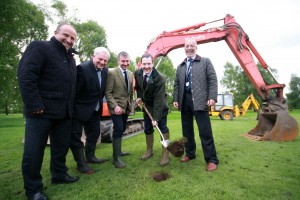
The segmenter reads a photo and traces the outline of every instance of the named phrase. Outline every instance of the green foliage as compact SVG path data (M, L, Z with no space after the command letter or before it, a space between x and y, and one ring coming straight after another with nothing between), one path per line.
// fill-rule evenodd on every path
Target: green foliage
M289 85L290 89L291 92L286 94L288 101L288 105L290 109L300 108L300 77L299 77L292 73L291 78Z
M173 107L172 105L173 103L173 95L174 85L175 75L176 71L171 60L167 57L166 56L157 68L158 71L165 75L166 79L166 90L168 97L168 104L170 109L174 108ZM154 65L155 67L158 63L160 58L159 58L155 61Z
M159 142L159 134L155 130L154 155L149 160L143 161L139 158L146 151L145 137L143 133L122 141L122 150L132 154L121 158L127 165L125 169L115 169L112 164L112 145L107 143L97 145L96 157L107 158L111 160L102 164L89 164L98 171L91 175L80 174L76 169L76 164L70 151L67 157L67 165L71 175L81 176L79 182L73 184L57 185L51 185L50 164L50 148L46 148L42 171L44 191L51 199L78 200L84 199L123 200L145 200L156 199L173 200L180 199L184 200L195 199L252 199L293 200L300 199L299 171L300 161L299 157L300 145L299 135L293 142L264 142L248 140L241 135L254 127L257 123L255 112L247 112L246 116L237 118L232 121L224 121L212 116L211 120L217 152L220 162L217 172L206 172L200 141L195 124L195 137L197 144L196 159L186 163L181 163L179 158L172 157L169 165L162 167L159 164L161 157L161 146ZM0 186L2 190L0 194L0 199L12 199L17 200L25 198L21 168L21 161L23 150L24 120L21 114L5 116L0 114L0 134L1 138L0 167ZM171 142L182 138L181 132L180 113L175 111L168 115L168 125L170 129ZM156 172L167 172L171 178L161 182L154 181L150 175ZM290 114L300 123L300 110L293 110ZM137 113L136 117L141 117L141 113Z
M44 21L44 15L35 5L25 0L3 0L1 3L0 21L3 23L0 27L0 98L0 113L19 112L21 111L22 104L17 83L17 68L20 56L29 43L34 40L41 40L47 38L47 26Z
M233 66L231 63L227 62L224 67L225 68L224 75L221 80L220 83L226 88L228 93L233 94L235 102L235 104L240 105L241 105L250 94L254 94L255 98L260 96L257 90L252 83L249 78L240 66ZM275 81L272 77L268 72L269 71L265 70L258 62L257 67L266 85L269 85L275 83ZM269 68L271 72L276 75L277 71L276 69ZM275 91L270 90L270 95L275 95ZM262 100L262 99L257 99L261 104Z
M48 33L48 27L45 23L45 19L49 20L50 23L65 21L71 22L77 30L78 34L78 41L77 46L80 53L79 57L81 61L87 60L92 54L95 47L100 46L107 47L105 30L94 21L81 22L74 16L70 18L67 7L62 1L54 0L51 6L47 5L38 5L38 7L26 0L2 0L0 6L1 4L0 20L4 25L0 26L0 96L0 113L7 112L20 112L22 109L22 103L18 87L17 78L17 68L20 56L29 43L34 40L46 40Z
M2 0L1 3L1 10L0 19L3 24L0 28L1 41L10 41L17 46L21 54L23 48L29 44L32 40L41 39L45 39L47 36L47 26L44 22L44 16L42 12L33 4L25 0Z
M104 46L102 47L107 47L106 34L104 28L97 23L97 22L90 20L86 22L72 22L72 25L76 28L77 32L77 40L76 47L75 47L79 52L79 57L81 62L84 61L88 60L93 54L93 50L97 47Z
M47 21L47 23L51 24L55 26L62 22L77 22L79 21L77 17L76 18L76 13L77 9L73 10L72 11L72 12L69 11L66 4L62 1L58 0L48 0L47 3L45 1L41 3L36 3L36 5L42 12L44 16Z
M112 52L110 52L110 58L107 64L108 68L114 68L114 67L118 66L117 57L116 53Z
M52 5L50 6L53 8L58 12L58 17L62 19L66 18L66 13L67 15L68 11L66 4L61 1L57 0L54 0Z

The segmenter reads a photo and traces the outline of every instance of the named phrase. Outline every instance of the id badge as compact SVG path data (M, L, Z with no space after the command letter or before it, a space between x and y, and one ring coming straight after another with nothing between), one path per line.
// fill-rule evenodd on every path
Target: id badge
M189 82L186 82L186 86L188 87L189 86Z

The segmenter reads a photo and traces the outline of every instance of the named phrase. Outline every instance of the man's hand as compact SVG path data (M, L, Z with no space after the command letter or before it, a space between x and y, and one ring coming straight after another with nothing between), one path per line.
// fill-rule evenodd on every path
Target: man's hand
M153 120L152 123L153 126L157 126L157 121Z
M123 112L121 107L120 106L116 106L114 109L115 114L117 115L121 115Z
M178 109L178 102L173 102L173 106Z
M212 99L209 99L207 102L208 107L209 106L213 106L215 103L216 102Z
M137 98L135 102L135 108L136 108L141 105L139 104L143 102L142 101L141 98Z

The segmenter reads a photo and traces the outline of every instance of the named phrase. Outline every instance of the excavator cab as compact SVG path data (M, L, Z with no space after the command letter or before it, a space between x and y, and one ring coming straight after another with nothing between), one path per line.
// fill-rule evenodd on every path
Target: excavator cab
M235 117L233 101L233 96L230 94L218 94L217 99L217 101L214 106L211 106L209 112L210 116L218 116L223 120L232 120L234 116Z

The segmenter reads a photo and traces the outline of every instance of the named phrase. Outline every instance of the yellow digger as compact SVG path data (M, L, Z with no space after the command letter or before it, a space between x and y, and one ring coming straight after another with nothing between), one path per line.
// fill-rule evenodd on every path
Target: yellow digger
M232 120L235 115L233 100L233 96L230 94L218 94L217 101L215 105L214 106L210 106L210 108L209 112L210 116L218 116L223 120Z
M253 109L257 112L259 112L260 108L259 102L256 100L253 94L250 94L243 103L241 108L239 110L239 115L244 116L249 108L252 103L252 105Z
M234 116L235 117L244 116L248 110L251 104L254 109L254 110L258 112L260 110L260 106L258 102L255 98L253 94L250 94L243 103L240 109L237 105L234 106L233 100L233 96L230 94L218 94L218 96L217 103L213 106L210 107L210 111L209 112L210 116L218 116L223 120L232 120Z

